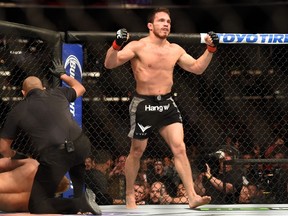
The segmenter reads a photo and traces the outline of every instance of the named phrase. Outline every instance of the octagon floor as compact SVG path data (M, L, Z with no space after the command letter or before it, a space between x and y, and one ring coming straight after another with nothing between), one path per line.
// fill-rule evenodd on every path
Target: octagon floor
M140 206L134 210L130 210L126 209L124 205L100 206L102 211L102 216L144 216L170 216L168 215L179 216L227 216L231 215L236 216L263 216L267 215L274 216L288 216L288 204L264 204L258 205L244 204L239 205L205 205L200 208L194 209L189 209L187 205L146 205ZM0 212L4 216L27 216L32 214L26 213L8 213ZM47 214L43 214L40 216L48 216Z

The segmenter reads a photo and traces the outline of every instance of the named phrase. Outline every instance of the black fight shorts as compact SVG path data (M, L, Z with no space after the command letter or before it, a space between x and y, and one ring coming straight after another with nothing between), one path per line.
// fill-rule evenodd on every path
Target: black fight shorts
M159 129L164 126L174 123L178 122L182 123L182 118L177 106L174 101L170 92L169 94L163 95L154 96L150 96L135 94L131 102L129 107L130 121L130 131L128 135L131 138L140 139L144 139L149 138L154 128Z

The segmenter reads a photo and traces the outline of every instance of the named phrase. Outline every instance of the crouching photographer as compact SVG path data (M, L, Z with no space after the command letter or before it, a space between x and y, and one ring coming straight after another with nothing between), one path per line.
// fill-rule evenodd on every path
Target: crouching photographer
M216 152L215 154L211 154L205 157L204 156L205 160L202 159L202 164L198 162L199 176L195 182L196 186L200 187L200 189L204 194L212 197L212 204L229 204L238 203L239 197L242 187L243 183L242 174L239 169L233 169L232 165L224 165L224 161L232 160L232 156L229 153L221 151L222 152Z

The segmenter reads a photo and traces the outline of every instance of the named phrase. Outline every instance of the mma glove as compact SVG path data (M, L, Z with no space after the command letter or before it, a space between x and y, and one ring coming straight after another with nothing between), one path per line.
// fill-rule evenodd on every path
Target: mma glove
M53 62L54 68L50 68L51 73L56 77L59 78L64 74L66 74L66 72L64 66L61 62L61 60L57 59L59 60L54 60Z
M24 159L29 158L24 154L16 151L14 156L10 158L13 160Z
M213 53L217 51L217 46L219 43L219 38L217 34L215 32L211 31L207 33L211 38L212 40L213 45L207 45L207 50L211 53Z
M116 38L113 42L112 46L114 50L120 50L124 44L128 39L129 33L128 35L128 31L124 28L120 29L116 32Z

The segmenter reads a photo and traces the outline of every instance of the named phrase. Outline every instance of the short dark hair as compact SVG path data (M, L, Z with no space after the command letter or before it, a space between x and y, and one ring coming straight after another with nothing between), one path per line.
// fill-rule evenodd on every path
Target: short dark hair
M170 12L168 8L160 7L159 8L155 8L149 15L147 21L147 23L153 23L153 22L155 18L155 14L161 12L167 13L170 17Z
M93 159L96 164L103 164L110 160L112 160L112 156L111 156L110 152L109 152L105 150L97 150L93 152Z

